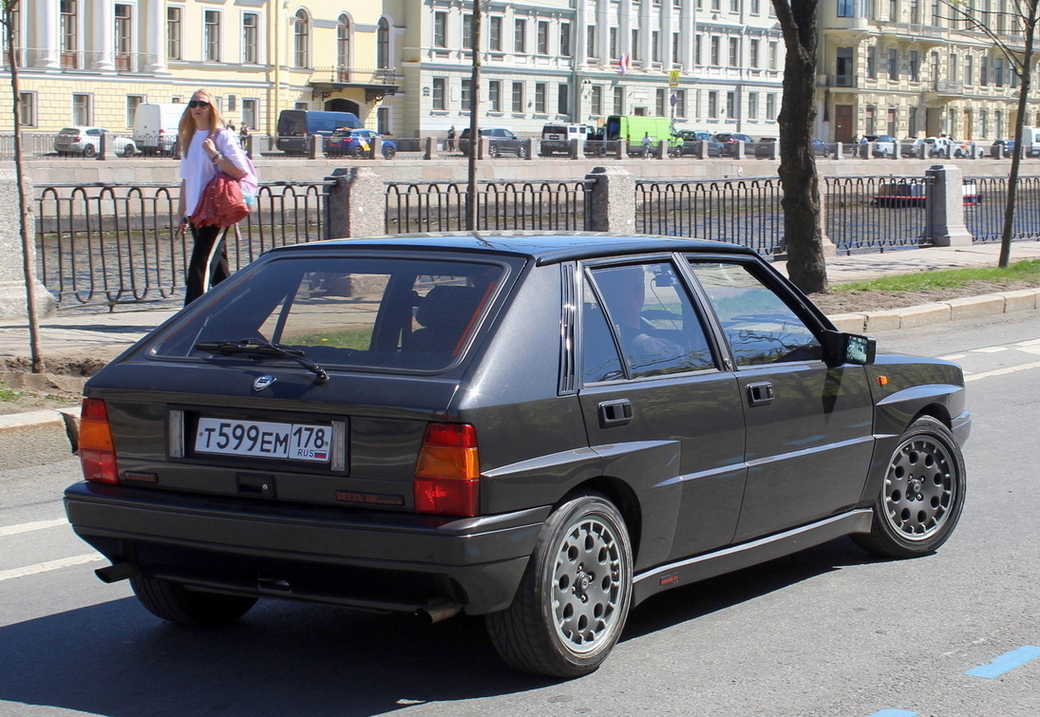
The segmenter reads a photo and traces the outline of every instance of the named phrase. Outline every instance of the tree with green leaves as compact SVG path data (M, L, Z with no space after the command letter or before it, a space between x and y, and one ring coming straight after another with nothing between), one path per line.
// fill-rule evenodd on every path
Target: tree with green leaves
M818 0L772 0L785 42L786 53L781 110L779 115L780 137L780 158L779 175L783 193L784 231L788 252L787 271L794 284L807 293L827 291L826 265L823 246L822 213L819 178L812 143L817 112L815 99L819 35L818 14Z
M39 342L39 328L36 301L36 278L33 263L33 233L29 225L28 199L25 194L25 174L22 155L20 94L18 80L18 54L15 45L15 29L19 0L0 0L0 21L3 27L3 35L7 65L10 71L13 106L14 157L20 218L19 224L22 243L23 259L23 268L26 286L26 302L29 326L31 369L34 373L42 373L44 369Z
M990 10L988 3L985 10L979 10L974 2L969 3L964 0L942 0L943 4L952 12L948 20L964 22L970 29L983 33L1008 60L1011 68L1019 80L1019 92L1014 134L1014 148L1008 180L1006 204L998 266L1005 268L1009 265L1020 165L1023 153L1022 136L1027 112L1034 61L1034 44L1040 6L1040 0L1015 0L1002 10ZM998 23L995 27L1005 27L1008 23L1019 28L1023 39L1021 49L1008 43L1008 35L997 31L989 20L993 15L1002 15L1005 22Z

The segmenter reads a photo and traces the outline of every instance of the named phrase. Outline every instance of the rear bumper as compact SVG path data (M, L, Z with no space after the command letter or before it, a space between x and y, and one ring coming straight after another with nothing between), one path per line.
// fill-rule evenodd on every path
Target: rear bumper
M457 601L468 614L482 614L506 608L512 600L548 508L470 519L447 520L431 516L359 511L181 494L120 486L78 483L65 491L66 512L75 532L114 562L132 562L141 573L207 589L252 596L314 601L381 610L415 611L444 600Z

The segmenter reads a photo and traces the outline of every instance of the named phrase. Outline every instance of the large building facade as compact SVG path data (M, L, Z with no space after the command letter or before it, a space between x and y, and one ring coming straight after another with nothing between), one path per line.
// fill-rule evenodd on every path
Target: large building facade
M313 0L303 3L266 0L23 0L14 19L23 127L47 133L72 124L99 125L118 132L129 130L137 103L186 101L195 89L206 88L218 96L224 116L262 132L275 133L279 111L292 108L355 111L369 127L399 136L424 136L467 125L474 94L470 82L473 0ZM678 128L744 132L757 136L776 136L782 78L783 45L770 0L543 0L539 2L483 2L481 32L482 76L476 96L481 124L507 125L521 135L537 135L545 123L563 121L599 125L608 114L670 116Z
M820 46L818 106L819 136L847 143L865 135L887 134L897 138L946 135L960 139L979 141L1010 137L1017 115L1019 81L1008 60L988 35L974 28L942 0L834 0L820 5L822 36ZM1012 0L972 0L958 4L996 33L1011 50L1024 50L1025 40L1021 25L1014 20L1019 5ZM1040 124L1040 102L1033 101L1025 119L1026 124Z

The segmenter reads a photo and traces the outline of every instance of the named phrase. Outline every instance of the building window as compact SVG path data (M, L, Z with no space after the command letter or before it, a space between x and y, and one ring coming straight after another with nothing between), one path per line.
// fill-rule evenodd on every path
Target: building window
M666 90L662 88L657 88L655 95L656 115L660 117L667 116L666 107L667 97Z
M434 13L433 24L433 43L434 47L443 48L447 48L447 26L448 12L439 11Z
M890 80L899 80L899 64L898 49L894 48L890 48L888 52L888 72Z
M502 52L502 18L499 16L489 16L488 49L494 52Z
M703 48L702 35L699 34L694 37L694 65L702 65Z
M988 57L981 57L980 68L979 85L983 87L988 86Z
M22 127L33 127L37 125L36 114L36 97L34 92L19 92L19 119Z
M911 138L916 138L918 131L918 119L917 115L919 107L913 106L909 108L908 117L908 136Z
M567 84L558 84L558 101L557 112L561 115L569 115L570 111L570 86Z
M728 91L726 94L726 116L732 119L736 119L738 115L736 107L736 93L732 91Z
M676 99L674 107L674 116L683 118L687 117L687 91L684 89L675 90L675 97Z
M535 83L535 89L534 112L541 114L545 114L547 111L547 83Z
M740 67L739 48L739 38L735 37L729 37L729 67Z
M660 55L660 32L655 30L651 34L651 61L655 63L660 63L661 58Z
M88 126L93 124L91 100L91 96L84 94L73 94L72 99L72 123L75 125Z
M898 13L898 0L889 0L889 22L896 22L899 20ZM891 135L894 136L894 132L891 133Z
M460 99L462 111L467 112L472 110L472 84L471 80L465 79L462 82Z
M876 109L872 105L865 108L865 133L871 135L877 134L875 126L875 117Z
M638 29L631 29L631 56L633 60L643 60L642 55L640 39L640 34Z
M115 4L114 9L114 16L115 64L117 71L129 71L133 69L133 59L132 55L134 48L132 6L125 4Z
M889 108L887 115L887 122L886 133L890 136L895 137L897 134L897 110L894 108Z
M681 39L679 33L673 33L672 36L671 59L673 65L678 66L682 64L681 57Z
M204 60L214 62L220 62L221 46L220 29L220 23L221 17L219 12L209 10L204 12Z
M385 18L380 18L377 27L377 68L382 69L386 69L391 67L391 31L389 21Z
M877 48L873 45L867 46L866 69L866 74L869 79L877 79Z
M182 9L178 7L169 7L167 10L167 60L182 60L182 55L181 43L182 37Z
M758 119L758 107L759 101L757 92L749 92L747 101L748 105L747 115L749 119Z
M908 57L910 81L919 82L919 53L915 50L910 50Z
M526 53L526 33L527 21L522 19L517 19L514 23L514 52L519 53Z
M596 42L596 26L592 25L587 27L587 56L590 58L598 58Z
M774 93L768 93L766 96L766 119L773 122L777 117L777 108L776 104L777 100L777 95Z
M749 64L751 68L758 68L760 61L759 53L760 47L760 40L751 38L749 46Z
M997 87L1004 87L1004 67L1002 58L994 58L994 67L995 83Z
M777 41L771 41L769 44L769 69L774 70L778 70L778 65L779 49ZM771 11L773 6L770 3Z
M519 114L524 112L524 82L512 82L512 111Z
M609 46L610 58L620 58L618 43L618 27L609 27Z
M391 107L377 107L377 132L384 135L388 135L392 134L391 112Z
M432 109L436 111L444 111L447 109L446 100L446 78L432 78Z
M462 48L468 50L473 50L473 15L468 13L462 15Z
M720 66L720 38L717 36L712 36L710 42L710 64L713 66Z
M139 95L127 95L126 100L126 127L133 127L135 111L139 105L144 102L145 98Z
M257 128L259 123L258 102L256 99L242 99L242 125L251 129Z
M602 87L597 85L591 88L590 103L590 111L593 116L603 116L603 102Z
M301 9L296 14L294 20L294 66L298 68L304 68L309 67L309 19L305 11Z
M920 24L921 20L919 0L910 0L910 22L913 24Z
M713 90L708 92L708 117L712 119L718 118L718 92Z
M751 0L750 5L750 10L751 14L756 15L760 15L761 13L760 4L760 0Z
M543 55L549 55L549 22L545 21L539 21L537 24L537 53Z
M572 57L571 40L571 25L568 21L561 24L560 33L560 56L567 57Z
M854 86L854 60L853 56L854 52L853 48L849 47L838 47L836 50L836 72L835 85L839 87L850 87Z
M259 60L258 46L259 30L259 15L255 13L245 13L242 17L242 62L248 64L256 64Z
M620 115L625 114L625 88L621 86L615 86L613 89L613 114Z
M352 52L352 33L353 27L349 17L345 14L339 16L337 27L337 48L336 52L337 64L337 74L339 79L344 82L349 81L349 70L352 64L351 58Z
M837 0L837 17L850 18L855 17L854 11L854 7L856 3L856 0Z
M78 39L79 35L78 28L78 0L61 0L60 7L61 60L61 67L68 69L75 69L79 67L79 59L78 54L79 44Z
M967 55L964 59L964 81L966 85L972 85L974 77L973 74L973 56Z
M488 109L492 112L501 112L501 82L497 80L488 81Z

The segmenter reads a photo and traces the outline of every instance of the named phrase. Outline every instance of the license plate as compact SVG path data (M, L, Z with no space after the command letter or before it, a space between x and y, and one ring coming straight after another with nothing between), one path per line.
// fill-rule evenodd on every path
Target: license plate
M212 418L199 418L194 452L328 463L332 450L332 427L324 425L250 421Z

